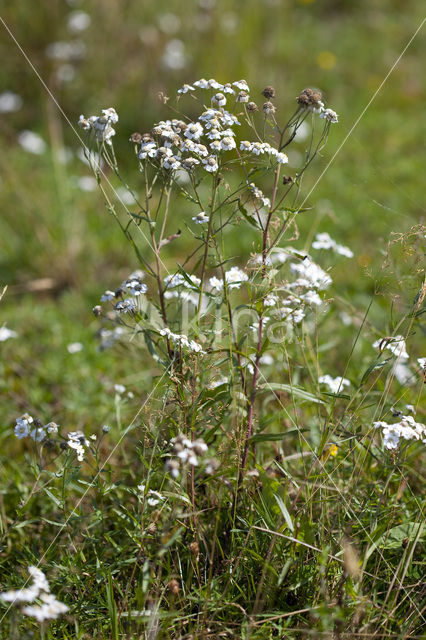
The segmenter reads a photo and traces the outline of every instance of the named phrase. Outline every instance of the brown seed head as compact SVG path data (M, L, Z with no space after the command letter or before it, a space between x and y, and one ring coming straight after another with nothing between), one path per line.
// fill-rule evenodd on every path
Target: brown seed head
M263 104L263 109L264 113L268 115L271 114L275 113L276 109L272 102L271 102L268 101Z
M257 112L259 109L256 103L254 102L249 102L247 105L247 111L252 112Z
M269 85L262 91L262 95L267 99L271 99L275 98L275 94L276 95L274 87L273 87Z
M178 581L174 579L171 579L167 585L168 590L173 594L176 595L179 593L180 589L180 587Z
M136 132L131 135L129 140L134 143L138 144L140 143L142 139L142 135L140 133Z
M313 90L309 88L305 88L297 98L297 103L303 107L318 106L318 103L322 100L322 95L320 91Z
M283 176L283 185L291 184L293 182L294 178L291 176Z
M152 522L148 525L147 529L147 533L151 534L149 535L153 535L156 533L157 529L157 525L153 522Z
M190 542L189 549L192 555L193 555L197 558L195 559L198 560L199 554L199 546L197 542L195 541L191 543Z

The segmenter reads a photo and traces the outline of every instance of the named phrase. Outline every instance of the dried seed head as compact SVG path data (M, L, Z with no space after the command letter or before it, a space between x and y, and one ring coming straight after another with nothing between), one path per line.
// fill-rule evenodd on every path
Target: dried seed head
M131 135L129 140L134 143L138 144L140 143L142 139L142 135L140 133L136 132Z
M195 541L191 543L190 542L189 549L191 553L192 554L198 558L199 554L199 546L197 542Z
M283 176L283 185L291 184L293 182L294 178L291 176Z
M156 526L155 522L152 522L148 525L147 529L147 533L151 534L149 535L153 535L155 534L157 530L157 524Z
M254 102L249 102L247 105L247 111L252 112L257 112L259 109L256 103Z
M179 593L180 589L180 587L178 581L174 579L171 579L167 585L168 590L173 594L176 595Z
M162 135L163 131L163 129L159 126L155 126L157 127L153 127L153 128L151 131L152 136L158 136Z
M38 418L37 418L35 419L34 419L33 423L36 428L40 428L44 426L43 425L42 421Z
M262 95L267 99L271 99L275 98L275 88L269 85L262 91Z
M318 108L322 99L322 95L320 91L309 89L311 88L305 88L297 98L297 103L303 107L313 107Z
M276 110L275 105L274 107L273 103L268 101L263 104L263 109L264 113L268 115L270 114L274 114Z
M95 308L94 306L92 311L95 316L95 317L99 317L102 313L102 307L100 305L96 305Z

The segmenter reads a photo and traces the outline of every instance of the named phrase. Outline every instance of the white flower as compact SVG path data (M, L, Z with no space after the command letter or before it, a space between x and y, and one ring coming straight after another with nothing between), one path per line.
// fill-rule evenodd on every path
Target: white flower
M286 154L281 152L277 152L279 153L274 154L278 164L283 164L288 163L288 158Z
M23 149L28 152L32 153L36 155L41 155L46 151L47 147L46 143L41 136L31 131L27 130L22 130L18 136L18 142Z
M265 353L265 354L261 356L259 360L260 364L268 365L272 365L274 363L274 359L272 356L272 355Z
M184 136L189 139L198 141L200 137L203 133L203 129L202 125L198 122L188 125L185 131Z
M246 91L244 92L250 93L250 90L246 80L242 79L243 80L236 81L231 84L241 91Z
M210 140L220 140L222 136L221 137L221 133L218 129L212 128L206 133L206 137Z
M321 306L322 305L322 301L320 297L316 291L312 291L310 290L303 294L299 297L305 302L309 304L313 304L317 306Z
M214 141L209 144L211 145L209 145L213 152L220 152L222 149L221 142L218 140L214 140Z
M221 144L222 150L230 150L235 148L236 144L233 138L229 136L222 138L220 145Z
M42 442L46 436L46 435L45 431L43 427L37 427L32 430L30 434L31 438L36 442Z
M323 118L332 123L337 123L338 121L338 116L336 112L331 109L327 108L329 109L326 109L320 113L320 118Z
M100 301L102 302L109 301L115 298L115 293L112 291L108 290L104 292L105 293L101 296Z
M208 88L219 90L223 89L223 85L212 78L208 80Z
M185 94L192 91L195 91L194 87L188 84L184 84L177 92L179 94Z
M402 416L400 422L389 424L384 421L373 422L373 426L376 428L382 428L383 444L386 449L397 449L401 438L408 440L414 439L420 440L426 445L426 425L416 422L412 416Z
M338 244L332 239L328 233L324 232L322 233L318 233L315 240L312 244L312 248L319 250L320 249L324 249L326 250L331 249L335 251L339 254L349 258L352 258L354 255L352 251L347 247Z
M122 312L126 313L128 312L132 312L136 310L136 306L132 299L125 299L120 301L116 304L114 308L117 312L121 313Z
M321 290L326 288L331 284L332 280L330 276L326 273L315 263L307 256L303 260L297 263L290 263L290 269L303 277L292 283L292 286L302 286L313 287Z
M219 167L216 159L214 156L210 156L202 160L204 167L205 170L209 172L213 173L217 171Z
M250 152L253 150L253 145L250 141L244 140L245 141L241 141L240 146L241 147L239 147L241 151Z
M398 335L390 338L385 338L380 340L376 340L373 344L373 348L379 349L381 351L387 349L391 351L398 358L402 360L408 360L409 356L406 350L406 346L404 336Z
M109 433L111 429L112 428L108 425L103 425L102 429L103 433Z
M4 326L0 328L0 342L3 342L11 338L15 338L18 334L14 331L9 329L5 326Z
M83 191L88 192L94 191L97 187L97 183L96 179L92 176L81 176L76 179L76 183L77 187Z
M120 384L115 384L114 387L115 392L120 395L124 394L126 390L126 388L124 385Z
M134 279L130 278L125 282L124 286L133 296L137 297L141 295L146 293L148 288L146 284L140 282L140 279Z
M223 289L223 280L217 278L217 277L214 276L209 279L210 288L211 286L212 290L217 290L219 291Z
M64 604L60 602L51 594L43 594L39 597L45 604L38 606L28 606L23 608L23 614L33 617L39 622L43 622L46 620L57 619L59 615L67 612L69 608Z
M48 434L54 434L58 432L58 429L59 425L54 422L50 422L44 426Z
M226 103L226 98L224 94L219 92L212 97L212 104L213 104L218 107L221 107L225 105Z
M254 155L258 156L265 153L265 149L268 147L265 147L265 143L255 142L254 142L250 144L252 145L251 151Z
M5 91L0 94L0 113L9 113L18 111L22 107L23 101L21 97L17 94L11 91Z
M239 289L242 283L248 280L248 275L243 271L237 267L233 267L225 273L225 280L227 285L229 289Z
M74 342L76 343L71 343L67 345L67 350L70 354L74 354L79 352L83 350L83 346L82 343L78 342Z
M235 90L232 87L231 83L226 83L222 88L223 93L228 94L235 94Z
M33 421L29 415L30 420L24 417L17 419L14 431L15 436L19 439L22 439L28 436L30 432L30 421Z
M417 361L421 368L425 370L426 368L426 357L422 357L424 358L418 358Z
M350 386L350 381L345 378L341 377L337 377L333 379L330 375L327 374L319 377L318 382L321 384L326 384L332 393L337 393L343 390L344 386Z
M118 116L114 108L102 109L102 116L92 116L87 119L81 114L79 118L78 125L85 130L92 130L94 133L97 140L101 142L105 142L111 145L111 138L115 135L115 131L111 125L118 123Z
M70 31L74 33L79 33L85 30L90 26L91 22L91 18L89 14L81 10L77 10L72 12L68 15L67 26Z
M201 212L195 216L192 217L192 220L197 224L201 224L209 222L209 218L205 213L203 210L202 212Z
M278 296L277 295L270 293L272 294L268 294L264 299L264 306L269 307L274 306L277 304L278 300Z
M201 79L194 82L193 85L196 87L203 89L208 89L210 88L209 84L207 80L203 78L201 78Z

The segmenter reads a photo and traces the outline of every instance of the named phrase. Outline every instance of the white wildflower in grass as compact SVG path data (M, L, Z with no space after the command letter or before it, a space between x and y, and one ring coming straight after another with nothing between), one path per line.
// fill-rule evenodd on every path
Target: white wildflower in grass
M195 88L192 86L188 84L184 84L177 92L179 94L185 94L190 92L195 91Z
M378 421L373 423L374 428L382 430L383 445L386 449L393 450L398 449L401 440L416 440L426 444L426 427L424 424L416 422L412 416L402 416L399 422L391 424L384 421Z
M115 311L119 313L131 313L135 311L136 310L136 306L135 302L131 299L127 298L124 299L119 301L114 307Z
M201 439L192 440L182 434L180 434L172 439L170 443L172 446L172 457L166 461L166 470L175 478L179 477L183 467L186 465L193 466L199 466L199 459L203 457L207 452L208 448L205 442Z
M3 114L19 111L23 104L22 98L17 94L11 91L5 91L0 94L0 113Z
M202 212L201 212L195 216L192 217L192 220L197 224L204 224L209 222L209 218L203 210Z
M47 620L57 619L60 615L65 613L69 610L68 606L59 601L51 594L44 593L40 595L41 605L25 606L22 611L26 615L34 618L39 622L44 622Z
M78 342L74 342L76 343L71 343L67 345L67 350L70 354L74 354L82 351L83 350L83 346L82 343Z
M243 271L237 267L232 267L231 269L225 272L225 280L229 289L239 289L242 283L248 281L248 275Z
M205 351L203 351L202 346L194 340L183 334L176 334L172 332L167 326L159 332L161 336L165 336L175 345L196 353L205 354Z
M387 338L380 339L375 341L372 346L381 352L385 349L389 350L394 355L401 360L408 360L409 356L406 349L406 345L404 337L400 335L395 336Z
M153 507L157 506L165 500L165 497L158 492L154 490L150 490L146 491L146 486L142 483L137 486L138 491L143 495L140 497L146 498L146 503L147 501L148 506Z
M246 93L250 93L250 90L248 84L246 80L242 79L242 80L232 82L232 85L238 89L238 90L248 92Z
M12 338L16 338L18 334L14 331L9 329L5 326L1 327L0 328L0 342L4 342L9 339Z
M219 92L212 97L212 104L216 107L221 107L226 105L226 98L224 94L220 92Z
M110 108L106 109L102 109L102 116L93 116L86 118L81 114L78 123L80 127L84 130L93 132L97 141L106 143L110 145L111 143L111 139L116 133L112 125L118 123L118 116L114 108Z
M29 130L25 130L20 132L18 136L18 142L23 149L28 152L37 155L42 155L47 150L47 146L45 142L42 137L38 134Z
M290 269L301 277L294 282L292 286L309 287L307 288L313 287L319 290L326 289L331 284L332 280L330 276L318 265L307 256L299 262L290 264Z
M21 416L21 417L16 419L16 423L14 432L16 437L19 439L25 438L29 435L32 428L33 421L33 417L26 413Z
M41 427L36 427L30 431L30 437L35 441L33 442L39 443L43 441L45 439L46 435L46 431L45 431L44 427L40 426Z
M344 390L343 389L351 384L349 380L345 378L341 377L332 378L329 374L318 377L318 381L320 384L324 384L329 388L332 393L338 393Z
M418 358L417 361L420 367L424 370L426 370L426 358L424 357L422 358Z
M320 249L326 249L324 250L332 249L337 253L346 257L351 258L354 256L353 252L347 247L340 245L333 240L328 233L324 232L322 233L318 233L315 240L312 244L312 248L319 250Z
M52 421L52 422L47 423L45 426L46 432L50 435L56 434L58 433L59 425Z
M97 188L98 184L96 180L93 176L82 176L78 178L77 177L76 183L78 188L86 192L91 192L95 190Z
M89 14L81 10L77 10L72 12L68 15L67 24L68 29L73 33L79 33L85 30L89 27L91 23L91 19Z
M209 283L212 290L215 291L221 291L223 288L223 280L217 278L217 277L214 276L209 279Z
M110 432L111 428L109 425L103 425L102 430L104 434L105 432L105 434Z
M89 442L82 431L76 431L68 433L67 437L68 439L67 443L68 447L76 451L78 461L83 463L85 454L85 448L89 447Z
M240 144L239 149L244 152L251 152L253 149L253 143L249 141L245 140L244 140L240 142Z
M54 595L50 593L50 585L45 575L38 567L30 566L28 570L32 579L32 583L29 587L11 591L0 593L0 598L5 602L9 602L14 605L17 606L23 603L37 603L30 606L23 607L22 613L30 617L34 617L38 622L44 622L48 620L56 619L62 614L68 611L68 606L58 601Z
M338 116L336 112L331 109L328 108L321 112L319 117L322 118L326 119L328 122L333 123L337 123L338 121Z

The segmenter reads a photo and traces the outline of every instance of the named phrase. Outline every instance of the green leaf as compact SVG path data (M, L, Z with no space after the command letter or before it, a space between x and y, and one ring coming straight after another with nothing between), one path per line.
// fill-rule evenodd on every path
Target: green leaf
M309 392L301 388L286 384L280 383L268 383L263 385L259 385L259 391L283 391L293 396L301 399L306 401L313 402L317 404L325 404L325 402L316 396Z
M426 535L426 527L424 523L418 522L408 522L394 527L388 531L378 540L377 545L378 546L384 549L391 549L400 548L405 541L405 543L412 542L417 537L420 539Z
M242 204L240 200L238 200L238 208L240 212L243 216L246 221L252 226L257 229L261 228L256 220L251 216L249 214Z
M384 367L389 361L394 359L390 357L382 361L376 360L371 364L365 372L361 380L360 385L361 386L363 385L371 373L375 370Z
M303 432L309 429L299 429L295 428L297 429L292 429L285 432L280 433L276 433L264 434L263 433L252 435L249 442L253 443L272 441L280 441L285 437L289 435Z
M281 512L285 520L288 527L293 534L294 532L294 526L290 515L285 505L283 500L279 495L275 494L275 498L277 502Z

